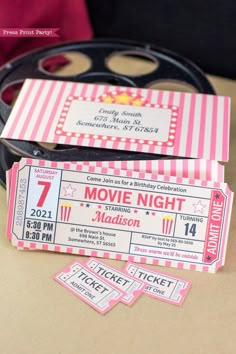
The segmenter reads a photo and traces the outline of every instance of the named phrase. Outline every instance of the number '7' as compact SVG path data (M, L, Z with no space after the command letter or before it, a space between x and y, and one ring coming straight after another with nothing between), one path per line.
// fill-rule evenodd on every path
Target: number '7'
M43 181L38 181L38 185L40 185L44 186L44 187L41 194L37 204L37 207L42 207L46 198L48 193L51 186L51 182Z

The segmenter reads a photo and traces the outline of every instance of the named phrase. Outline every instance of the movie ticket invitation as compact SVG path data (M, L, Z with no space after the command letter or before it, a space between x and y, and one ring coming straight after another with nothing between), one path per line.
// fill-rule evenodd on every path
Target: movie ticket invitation
M8 236L14 246L28 248L71 253L162 265L195 270L214 272L224 264L233 196L226 183L205 181L124 170L92 166L81 163L68 163L26 159L22 159L15 174L11 177L11 191L9 199Z

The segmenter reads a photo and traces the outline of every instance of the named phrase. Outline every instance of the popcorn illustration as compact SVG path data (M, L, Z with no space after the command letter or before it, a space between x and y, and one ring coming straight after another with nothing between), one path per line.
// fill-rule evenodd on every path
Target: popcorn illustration
M172 233L172 229L174 221L174 217L172 216L167 215L162 218L162 233L168 235L170 235Z
M67 202L65 202L60 205L60 219L63 221L69 221L70 216L71 212L72 204Z

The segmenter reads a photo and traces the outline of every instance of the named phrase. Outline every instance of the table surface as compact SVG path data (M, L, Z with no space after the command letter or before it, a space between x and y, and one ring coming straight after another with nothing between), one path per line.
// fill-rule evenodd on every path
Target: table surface
M52 279L54 274L76 258L76 256L52 253L31 251L18 251L10 245L5 236L7 210L5 190L0 186L0 268L0 353L5 354L96 354L129 354L145 352L151 354L201 354L211 353L218 354L236 354L236 343L235 339L236 327L236 239L234 235L236 228L236 220L234 216L235 202L234 204L225 266L215 274L209 274L172 268L156 267L157 269L184 277L192 281L192 287L182 307L172 305L144 296L140 297L132 307L119 304L112 310L104 316L98 313L63 288ZM209 77L213 84L218 94L232 96L231 140L230 145L230 160L226 165L226 174L225 179L233 191L236 187L236 82L226 79L215 77ZM108 262L122 268L123 262L113 261Z

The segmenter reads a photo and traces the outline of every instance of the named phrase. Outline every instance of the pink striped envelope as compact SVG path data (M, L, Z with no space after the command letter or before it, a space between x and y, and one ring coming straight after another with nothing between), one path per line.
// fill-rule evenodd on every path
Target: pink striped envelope
M2 133L1 138L55 143L142 152L196 158L203 158L208 160L227 161L229 149L230 97L191 93L160 91L148 89L122 87L49 80L27 79L24 84L13 110Z

